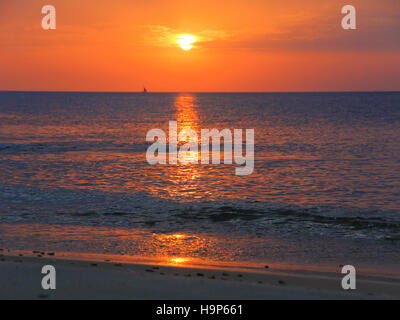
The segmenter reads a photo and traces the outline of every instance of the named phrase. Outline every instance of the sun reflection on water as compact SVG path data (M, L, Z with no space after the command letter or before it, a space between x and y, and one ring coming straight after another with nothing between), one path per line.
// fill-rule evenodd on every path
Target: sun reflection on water
M170 262L171 265L180 265L190 262L191 259L182 257L177 257L175 258L171 258L169 262Z
M198 164L192 164L192 162L196 162L199 157L198 152L190 150L180 154L180 161L178 164L167 167L168 171L169 183L165 189L170 198L177 199L184 197L192 199L198 197L198 193L202 172ZM199 122L199 117L196 102L196 96L189 94L180 94L175 99L174 106L176 110L176 119L178 123L178 132L182 132L184 130L192 130L196 132L198 136L200 135ZM189 136L178 144L178 149L184 144L189 141Z

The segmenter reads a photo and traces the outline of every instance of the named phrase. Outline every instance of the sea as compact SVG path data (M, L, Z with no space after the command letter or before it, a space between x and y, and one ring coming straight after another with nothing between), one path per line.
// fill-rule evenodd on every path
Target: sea
M214 263L266 264L332 267L347 264L382 273L400 274L400 92L258 93L115 93L44 92L0 92L0 247L15 250L42 250L119 255L135 257L162 257L178 263L193 260ZM204 129L255 129L254 170L252 174L241 176L235 174L236 164L148 164L145 153L152 143L145 140L149 130L160 128L168 134L169 121L178 121L178 130L191 129L199 133Z

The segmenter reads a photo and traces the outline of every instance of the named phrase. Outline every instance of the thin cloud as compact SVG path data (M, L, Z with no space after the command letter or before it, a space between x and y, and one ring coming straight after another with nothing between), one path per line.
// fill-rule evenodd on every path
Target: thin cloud
M176 39L179 35L187 33L193 34L196 38L196 44L201 46L208 42L217 41L225 41L229 39L232 35L225 31L221 30L204 30L200 31L188 32L159 25L147 25L142 27L145 29L144 40L148 45L167 47L172 47L176 45L175 42Z

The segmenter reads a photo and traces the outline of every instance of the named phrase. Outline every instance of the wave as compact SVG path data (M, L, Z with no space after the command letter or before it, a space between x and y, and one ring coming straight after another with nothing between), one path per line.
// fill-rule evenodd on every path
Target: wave
M29 153L52 154L57 154L65 152L71 152L106 151L129 152L134 152L145 151L147 148L147 144L119 143L112 141L70 141L65 142L55 142L21 143L14 143L0 144L0 152L10 154Z
M126 227L151 226L169 228L187 228L196 230L200 225L204 228L228 231L231 227L246 233L287 232L322 234L334 234L347 237L391 240L395 241L400 240L400 216L397 210L369 210L365 209L333 206L304 206L265 202L234 200L207 202L194 201L190 202L178 202L153 196L143 192L128 194L81 190L72 190L58 189L46 190L22 186L0 187L0 222L18 222L22 221L52 223L89 224L109 226L117 225Z

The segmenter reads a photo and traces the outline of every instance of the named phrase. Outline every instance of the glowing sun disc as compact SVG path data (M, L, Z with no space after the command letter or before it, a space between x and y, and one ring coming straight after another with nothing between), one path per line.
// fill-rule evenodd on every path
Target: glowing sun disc
M196 38L195 37L191 35L186 34L184 35L180 35L176 41L179 46L184 50L187 51L193 48L193 44L196 40Z

